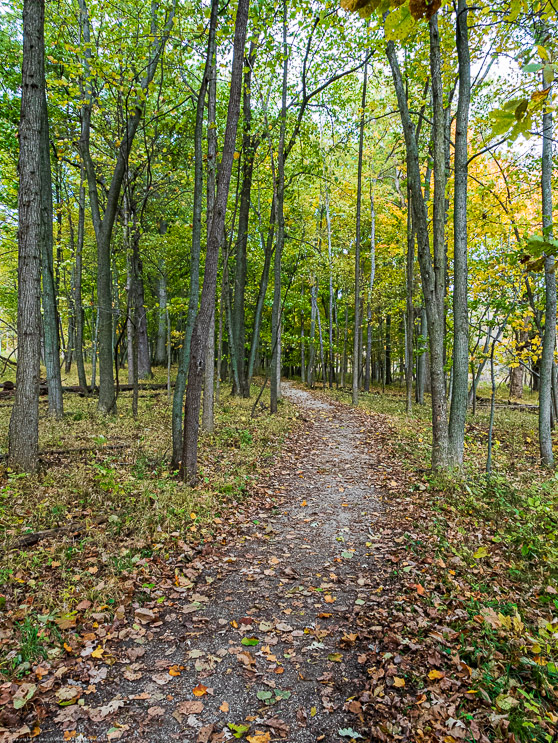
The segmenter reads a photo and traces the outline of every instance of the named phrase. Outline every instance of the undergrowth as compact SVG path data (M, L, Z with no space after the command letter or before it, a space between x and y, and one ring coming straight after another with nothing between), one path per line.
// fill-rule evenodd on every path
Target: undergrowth
M121 602L155 582L158 564L197 545L211 544L223 524L240 509L255 479L270 465L297 413L286 401L274 417L261 404L255 417L251 416L253 401L231 397L226 387L215 410L215 434L201 434L199 459L200 483L194 488L184 485L168 467L170 452L171 406L165 390L140 393L138 420L131 418L131 393L120 394L117 416L98 416L95 397L86 398L65 394L65 416L62 422L46 418L46 405L40 404L40 450L47 453L39 476L23 476L4 467L0 472L0 539L5 553L0 565L0 665L4 672L22 675L31 663L62 652L60 630L75 623L75 607L85 602L92 612L113 612ZM12 549L15 541L25 535L73 525L68 532L59 531L28 547ZM10 407L0 410L0 444L5 451ZM71 453L80 447L88 451ZM261 403L269 404L264 393Z
M421 528L427 536L423 544L415 544L415 552L428 551L436 544L438 579L448 592L446 598L464 607L463 614L453 618L452 628L459 633L458 653L470 667L478 704L490 706L491 738L526 742L554 743L553 732L558 724L558 476L539 465L537 417L531 410L502 405L495 412L492 473L485 472L489 409L479 406L475 415L467 415L464 466L460 472L438 473L430 472L431 425L429 399L424 406L414 405L411 415L406 413L403 390L392 386L383 393L377 389L361 394L359 405L370 413L387 417L392 435L381 443L391 449L409 475L409 510L420 504ZM351 402L346 390L323 390L340 402ZM459 569L459 582L452 575L451 565ZM461 712L465 719L469 713L465 704ZM372 421L368 435L375 435Z

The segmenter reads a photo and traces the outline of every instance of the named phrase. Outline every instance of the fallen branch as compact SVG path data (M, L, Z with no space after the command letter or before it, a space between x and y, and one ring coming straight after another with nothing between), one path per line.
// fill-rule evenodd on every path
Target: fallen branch
M18 538L8 545L6 549L8 551L15 549L20 549L32 546L47 538L61 534L72 534L78 537L84 530L89 528L93 525L100 525L108 521L107 515L94 518L91 522L74 522L67 525L46 530L26 534Z

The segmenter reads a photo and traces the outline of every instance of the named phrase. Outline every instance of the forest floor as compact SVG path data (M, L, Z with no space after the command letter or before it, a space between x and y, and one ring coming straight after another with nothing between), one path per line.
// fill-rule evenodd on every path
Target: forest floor
M105 587L96 584L93 595L53 621L64 638L65 655L32 660L0 688L5 710L0 741L34 739L42 741L142 740L148 743L175 740L203 743L239 739L260 743L283 739L293 743L363 741L552 741L558 717L556 699L556 563L551 552L521 555L526 537L518 545L507 539L511 524L502 493L482 496L501 514L479 513L480 493L460 481L467 505L448 495L426 470L409 464L422 444L426 423L414 420L412 439L393 415L364 408L353 409L330 393L310 391L285 383L286 400L272 438L283 453L273 461L250 460L258 480L246 483L246 499L223 506L208 532L193 512L188 540L183 528L172 537L159 528L164 549L135 554L118 579L129 586L125 600L113 586L111 599L99 606ZM200 510L208 485L202 482L199 492L188 492L188 507ZM88 570L95 571L104 562L93 554ZM539 514L542 531L552 540L543 517ZM136 507L148 508L150 501L137 500ZM535 550L542 533L532 534ZM16 581L29 580L23 569Z

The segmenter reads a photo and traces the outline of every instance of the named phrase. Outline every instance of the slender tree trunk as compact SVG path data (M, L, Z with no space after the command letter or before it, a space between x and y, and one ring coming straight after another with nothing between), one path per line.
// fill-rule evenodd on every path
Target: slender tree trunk
M426 359L427 353L426 347L419 351L417 362L416 399L417 404L424 405L424 398L426 374ZM420 316L420 332L422 343L427 344L427 319L425 307L421 307Z
M556 317L557 305L555 263L555 257L546 255L545 260L545 319L540 367L539 390L539 442L542 465L549 467L554 466L554 459L552 443L552 382L556 344ZM550 106L551 100L550 84L546 84L543 77L543 86L549 90L545 104L543 119L542 175L541 179L542 197L542 215L543 235L546 240L551 240L553 236L552 168L553 162L552 146L553 130L553 120Z
M459 93L456 120L454 167L454 259L453 296L453 370L451 403L449 425L449 459L452 466L461 466L463 462L465 424L468 396L469 334L467 296L468 276L467 253L467 213L468 157L467 142L471 79L467 19L468 15L467 0L458 0L456 26L456 42L459 64Z
M75 345L76 363L78 374L78 380L80 387L87 391L87 382L84 363L83 349L84 343L84 315L82 295L83 256L85 213L85 173L83 164L81 164L80 171L80 182L78 208L78 230L75 260L74 287L74 297L76 325Z
M278 400L280 396L280 347L279 330L281 319L281 267L285 228L284 209L285 167L285 141L287 110L288 58L287 33L287 0L283 0L282 42L283 46L283 66L280 131L279 139L276 187L276 212L277 234L274 261L274 288L272 314L272 347L271 370L270 403L270 413L276 413Z
M252 40L249 53L246 63L246 71L244 75L243 102L243 130L242 147L243 167L239 214L238 234L234 282L234 301L232 311L234 347L239 384L238 394L246 398L250 396L250 388L248 380L245 345L245 291L247 275L247 251L251 193L254 163L257 145L257 140L251 135L251 88L252 68L254 63L257 43Z
M262 316L268 284L271 261L273 255L274 225L275 206L273 201L271 208L270 219L267 240L264 247L264 264L262 271L256 305L254 313L254 327L252 337L248 364L247 381L248 385L250 385L254 372L257 351L259 343Z
M301 317L300 319L301 323L300 342L301 364L301 383L305 385L306 377L306 371L305 348L305 340L304 317L304 312L301 308ZM304 300L304 287L301 290L301 296L302 304Z
M405 325L405 372L406 394L406 413L411 415L412 409L413 360L413 341L414 319L413 294L414 266L414 235L412 221L412 214L410 201L412 196L409 185L407 191L407 203L408 207L407 222L407 244L406 267L406 302Z
M210 51L211 61L210 80L208 86L208 117L207 140L207 180L206 191L207 213L206 221L207 225L207 240L209 240L213 218L215 201L217 142L216 119L216 44L214 39L213 49ZM214 397L215 375L215 308L210 323L206 353L204 376L204 385L202 419L202 429L211 434L214 430Z
M307 378L309 387L313 388L314 379L315 357L315 328L316 320L317 302L315 296L316 288L314 279L313 281L311 291L311 319L309 345L309 354L308 373Z
M329 291L328 316L329 355L329 374L328 379L329 387L332 388L335 374L333 356L334 351L333 340L333 278L331 226L329 191L327 182L324 178L324 185L325 195L324 200L327 232L328 254ZM324 176L325 174L325 161L324 163Z
M365 114L367 87L367 64L365 64L362 91L361 112L359 128L359 135L357 181L356 223L355 242L355 256L354 323L353 362L352 387L352 405L358 405L359 395L359 357L360 335L360 263L361 221L362 179L362 172Z
M316 308L315 310L317 318L318 324L319 341L320 353L320 358L322 369L322 375L323 387L325 388L327 381L328 377L326 364L325 360L323 339L321 321L321 317L319 309L317 302L316 296L314 294L314 300L316 304Z
M172 451L171 468L178 468L184 445L182 425L183 404L190 365L191 339L198 311L199 293L203 187L203 150L202 146L205 100L211 74L218 12L218 0L212 0L207 52L204 72L197 100L194 140L194 179L192 245L190 263L190 280L188 313L185 334L181 349L173 399L172 420Z
M348 334L348 308L345 303L345 319L344 330L343 353L341 369L341 388L344 388L345 384L345 379L347 371L347 356Z
M432 400L433 441L432 446L432 465L435 470L448 467L448 437L447 406L444 376L444 306L445 280L444 257L445 169L444 114L442 95L441 70L437 16L430 18L430 66L432 82L432 94L434 115L433 138L434 173L435 186L433 224L433 256L431 255L427 211L422 188L416 132L409 112L404 86L394 43L389 41L386 48L394 82L404 133L407 157L407 176L410 184L414 226L416 237L423 292L428 321L430 353L430 381Z
M248 20L249 0L238 0L237 8L227 122L225 131L214 212L209 240L207 244L204 277L199 311L193 328L190 352L184 423L184 441L182 463L182 477L192 484L197 480L197 449L201 395L206 350L211 317L215 309L215 296L219 250L224 236L225 218L240 109L245 40Z
M158 302L159 306L158 321L157 340L155 354L155 364L158 366L165 366L167 359L167 303L168 299L167 294L167 279L165 263L161 259L158 266L159 271L158 284Z
M53 263L53 230L52 215L53 211L49 129L46 93L43 97L43 125L41 129L41 180L42 216L41 221L43 234L41 240L41 256L43 323L48 392L48 410L50 415L56 418L63 418L63 404L60 357L59 328L59 322Z
M46 237L42 223L43 189L45 184L42 174L44 159L41 155L41 131L44 124L45 88L44 45L44 0L24 0L23 13L23 49L21 110L19 128L19 142L20 148L18 168L19 178L18 205L18 307L17 322L18 350L15 398L9 424L9 462L12 467L28 472L36 472L38 468L38 422L41 343L40 316L41 241Z

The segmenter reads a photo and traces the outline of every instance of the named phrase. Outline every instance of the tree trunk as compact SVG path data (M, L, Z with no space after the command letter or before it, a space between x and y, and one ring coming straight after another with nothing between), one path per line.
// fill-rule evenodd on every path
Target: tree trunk
M309 357L307 378L309 387L313 388L314 379L315 357L315 329L316 319L317 303L315 297L316 286L313 279L311 290L311 319L309 345Z
M215 296L219 251L224 235L226 210L240 109L244 52L249 6L249 0L238 0L237 8L227 122L224 138L215 205L214 215L206 251L204 278L199 311L193 329L191 342L184 424L184 441L181 474L186 482L195 483L197 476L197 449L201 395L206 350L211 317L215 309Z
M263 265L258 294L254 315L254 325L252 337L248 365L247 382L250 386L254 372L256 357L259 341L261 322L265 298L267 291L271 261L273 254L274 228L275 206L275 201L273 198L270 214L270 223L266 242L263 245L263 236L261 237L262 247L264 247L264 267Z
M272 314L272 346L270 400L270 413L276 413L278 400L280 395L280 340L279 329L281 321L281 265L284 242L285 223L284 214L285 164L285 140L287 111L288 57L287 34L287 0L283 0L282 42L283 46L283 66L280 131L279 138L276 189L276 212L277 234L274 261L274 288Z
M250 387L248 379L245 346L245 292L247 273L247 251L251 193L254 163L257 145L257 141L251 134L251 86L252 70L255 58L256 42L252 40L249 53L246 63L246 71L244 75L243 102L243 136L242 141L243 175L240 199L239 219L234 284L234 300L232 312L234 347L239 384L238 393L246 398L250 396Z
M430 64L433 93L434 124L433 133L434 175L435 184L433 230L433 257L430 250L427 209L422 191L418 149L415 128L410 115L395 46L391 40L387 44L387 54L392 72L405 139L407 159L407 175L410 185L414 227L416 237L423 292L428 322L430 353L430 379L432 399L432 422L433 426L432 465L435 470L448 467L448 440L447 407L444 378L444 298L445 286L444 253L445 171L444 120L437 15L430 19Z
M173 399L172 420L172 451L171 468L178 468L184 445L182 426L183 403L190 365L191 339L198 311L200 272L201 232L203 185L203 150L202 146L205 103L213 61L213 54L218 14L218 0L212 0L208 44L204 72L197 100L194 140L194 177L192 242L190 262L190 280L188 313L185 334L181 349ZM211 320L209 315L207 321Z
M214 211L215 199L217 143L216 116L216 44L214 39L213 49L209 51L211 62L210 79L208 85L208 112L207 145L206 222L207 232L207 240L209 240ZM212 315L209 329L205 363L202 420L202 429L211 434L214 430L215 368L215 308Z
M459 92L456 119L454 169L454 265L453 288L453 370L451 403L449 423L449 461L454 466L462 466L463 460L465 423L468 397L469 331L467 297L468 277L467 254L467 213L468 157L467 142L471 81L467 20L468 16L467 0L458 0L456 26L456 42L459 64Z
M157 340L155 354L155 365L160 366L165 366L167 359L167 351L166 347L167 341L167 280L166 269L164 261L160 260L158 265L159 275L157 285L159 310L158 315L158 321Z
M45 352L45 362L47 374L47 384L49 389L48 402L49 415L58 418L63 418L63 405L60 358L59 327L59 322L53 263L53 232L52 215L53 211L49 132L46 93L43 97L43 125L41 129L41 173L42 183L41 187L42 209L41 223L43 233L41 239L41 258L43 321L43 325Z
M80 181L78 211L78 230L76 251L75 258L74 281L75 330L75 351L79 385L85 390L87 390L87 381L85 371L83 351L84 341L84 314L82 296L83 252L84 236L85 214L85 187L84 183L85 177L84 167L81 163L80 172Z
M38 468L38 425L41 340L40 315L41 242L45 236L42 224L42 213L44 180L42 176L41 131L44 124L45 88L44 47L44 0L24 0L23 13L23 49L21 111L19 127L19 142L20 148L18 168L19 176L18 207L18 306L17 323L18 349L15 399L10 419L9 434L9 462L11 467L28 472L35 472Z
M426 311L424 307L421 307L420 314L420 330L421 342L425 347L420 349L417 358L417 368L416 391L415 399L418 404L423 405L424 403L424 398L426 374L426 363L427 353L426 346L428 342L427 335L427 322Z
M549 467L554 466L554 459L552 443L552 382L556 341L556 314L557 306L555 264L555 257L546 255L544 264L545 278L545 319L540 367L539 390L539 442L542 465ZM542 174L541 181L543 238L551 241L553 234L552 170L553 160L552 148L553 134L553 120L550 106L551 100L550 84L545 83L543 76L543 86L549 90L545 104L543 124Z
M361 112L359 130L358 162L357 171L357 191L355 241L354 321L353 363L352 384L352 405L358 405L359 395L359 362L360 332L360 263L361 221L362 179L362 171L365 113L367 88L367 64L365 64L362 89Z

